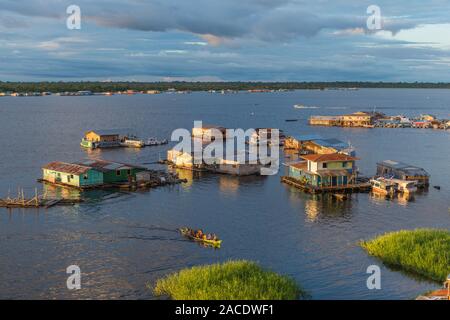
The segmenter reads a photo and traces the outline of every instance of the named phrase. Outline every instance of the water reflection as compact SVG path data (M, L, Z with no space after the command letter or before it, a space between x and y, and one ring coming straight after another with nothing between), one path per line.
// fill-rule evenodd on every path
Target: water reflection
M220 175L219 178L219 185L220 191L230 193L235 193L238 191L240 182L239 177L230 176L224 175Z
M43 188L44 196L47 198L59 198L68 199L81 200L81 191L77 189L59 186L47 183L43 183Z
M129 193L122 192L118 192L115 190L100 189L84 190L84 191L74 188L67 187L44 183L43 186L43 193L46 198L66 199L73 200L78 200L81 202L98 202L114 198L120 197Z
M181 183L181 187L184 189L190 189L194 183L194 180L198 180L199 179L205 174L204 172L196 171L185 169L170 167L168 167L168 171L171 173L178 175L179 178L186 181L186 182Z
M415 201L415 197L414 194L402 193L398 193L394 195L388 195L371 192L369 195L369 198L370 202L375 203L373 204L381 205L387 202L389 202L394 201L400 205L405 206L406 206L411 202Z
M409 203L415 200L414 195L412 194L404 193L400 193L397 198L400 205L405 206L409 205Z
M296 189L293 187L287 187L289 191L289 201L293 207L303 207L306 216L305 220L308 222L318 222L319 220L323 220L349 218L352 212L352 195L347 195L347 200L340 200L336 198L331 194L308 194Z

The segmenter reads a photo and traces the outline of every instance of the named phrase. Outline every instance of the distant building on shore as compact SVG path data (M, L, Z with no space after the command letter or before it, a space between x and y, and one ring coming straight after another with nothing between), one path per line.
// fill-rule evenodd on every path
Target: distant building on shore
M362 127L369 126L373 124L373 115L369 113L365 112L355 112L355 113L344 115L342 117L342 126L347 127Z
M331 126L354 127L373 127L375 120L379 119L385 115L377 112L367 112L359 111L354 113L350 114L334 116L311 116L309 119L309 125L326 126Z
M309 124L311 125L322 126L340 126L342 122L342 120L340 116L311 116L309 120Z

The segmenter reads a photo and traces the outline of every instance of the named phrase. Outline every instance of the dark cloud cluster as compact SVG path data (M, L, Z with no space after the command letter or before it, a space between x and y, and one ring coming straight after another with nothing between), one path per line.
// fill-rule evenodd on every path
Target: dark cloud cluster
M312 1L298 0L146 0L119 1L115 0L99 0L95 1L81 0L76 1L42 0L19 1L15 0L3 0L1 9L30 17L60 18L65 15L65 8L74 2L81 7L84 17L89 21L108 28L122 28L134 30L159 32L178 31L202 35L211 35L218 38L246 38L267 41L285 41L294 39L300 36L313 36L323 29L339 30L365 28L367 16L366 9L373 2L362 0ZM402 29L411 28L430 19L430 9L434 12L432 16L434 22L450 21L448 2L443 0L434 0L431 6L419 0L393 2L381 0L376 2L382 9L385 29L397 32Z
M136 79L140 80L177 79L271 80L371 80L375 81L418 80L443 80L447 77L444 66L450 66L449 48L395 39L389 33L379 34L366 30L367 7L375 2L381 9L384 30L396 34L403 30L415 30L417 26L450 23L450 7L447 0L402 0L396 1L378 0L129 0L2 0L0 8L0 80L45 79ZM82 31L70 31L65 27L66 7L74 4L80 6L82 14ZM427 73L417 69L418 65L427 66Z

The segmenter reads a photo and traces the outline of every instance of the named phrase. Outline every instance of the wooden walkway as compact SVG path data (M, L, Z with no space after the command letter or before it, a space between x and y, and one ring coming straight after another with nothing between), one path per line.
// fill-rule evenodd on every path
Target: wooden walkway
M335 193L345 193L364 192L368 192L371 190L371 186L370 182L359 183L346 185L336 186L328 186L318 187L307 184L302 183L298 180L294 178L286 176L282 176L281 181L304 191L312 194L332 192Z
M58 205L71 205L82 202L84 201L80 199L49 198L45 195L47 194L39 195L37 189L35 189L35 196L32 198L25 198L24 190L19 188L18 190L17 197L12 197L8 194L7 198L0 199L0 207L7 208L42 208L40 207L49 208Z

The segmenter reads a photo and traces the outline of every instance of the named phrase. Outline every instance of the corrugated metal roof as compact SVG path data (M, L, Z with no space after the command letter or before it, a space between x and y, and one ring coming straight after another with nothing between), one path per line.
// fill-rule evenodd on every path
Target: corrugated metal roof
M117 170L122 168L125 169L135 168L146 169L143 167L138 166L122 163L109 161L96 159L90 159L79 162L78 163L78 164L91 167L99 171L103 172L107 172L113 170Z
M337 150L341 150L349 147L350 146L346 143L340 140L332 138L328 139L317 139L313 140L313 142L321 146L327 147L331 147Z
M323 138L319 135L292 135L290 136L296 140L301 141L311 141L321 139Z
M101 129L89 130L84 133L86 134L90 132L93 132L97 134L102 136L115 135L128 135L132 133L132 130L127 128L124 128L120 129Z
M423 168L415 166L401 162L392 160L385 160L378 163L376 164L381 165L394 169L399 170L406 172L411 175L424 175L428 176L429 174Z
M91 169L89 166L80 165L78 164L74 164L56 161L57 162L52 162L44 166L43 169L51 170L66 173L77 175L80 175L85 173Z
M315 162L323 162L342 161L349 161L360 160L357 158L353 157L343 154L336 153L332 154L313 154L301 156L304 159Z
M293 167L299 169L307 169L307 163L305 160L304 162L300 162L289 164L290 167Z
M316 173L323 177L324 176L348 176L352 175L347 171L342 169L340 170L318 170Z
M340 120L341 118L341 116L311 116L310 119L315 120Z

